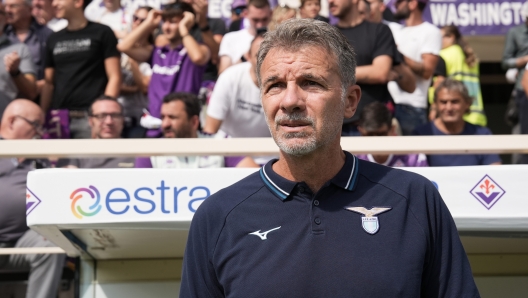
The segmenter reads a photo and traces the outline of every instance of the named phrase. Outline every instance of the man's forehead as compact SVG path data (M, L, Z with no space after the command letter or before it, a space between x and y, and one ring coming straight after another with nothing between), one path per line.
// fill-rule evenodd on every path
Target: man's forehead
M295 50L279 49L271 49L264 60L261 67L261 73L264 77L262 78L266 81L267 77L276 76L284 76L293 71L306 74L313 71L318 72L324 71L326 72L331 71L336 66L332 59L324 49L320 47L310 46Z

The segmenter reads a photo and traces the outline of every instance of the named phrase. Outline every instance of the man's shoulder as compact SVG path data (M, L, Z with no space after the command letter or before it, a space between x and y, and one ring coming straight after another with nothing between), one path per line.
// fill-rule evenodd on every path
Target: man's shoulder
M246 39L251 37L252 36L247 29L241 29L241 30L230 32L224 35L222 42L224 42L224 40L236 43L244 42L245 40Z
M428 123L423 124L415 128L413 132L413 135L434 135L433 126L434 125L432 122L428 122Z
M419 197L425 193L424 189L431 189L435 187L428 179L418 174L404 170L385 166L362 160L360 160L359 167L359 174L369 182L388 189L410 201L413 197Z
M245 62L241 63L235 64L227 68L221 75L230 79L230 81L238 80L241 76L246 75L250 76L249 71L249 70L251 66L250 62Z
M441 33L440 29L436 26L428 22L424 21L423 23L419 25L420 30L421 30L430 34L441 34Z
M225 188L208 197L201 205L198 210L202 214L207 217L212 214L216 214L222 218L223 218L241 203L249 198L265 186L261 179L259 171L256 172Z
M466 122L465 125L463 134L468 135L491 135L492 133L490 129L489 128L473 124Z

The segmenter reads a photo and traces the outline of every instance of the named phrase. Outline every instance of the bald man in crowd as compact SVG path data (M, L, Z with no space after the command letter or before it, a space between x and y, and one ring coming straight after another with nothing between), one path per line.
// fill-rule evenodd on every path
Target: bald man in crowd
M47 162L32 159L16 158L0 158L0 220L0 247L51 247L56 246L37 233L27 228L26 221L26 178L29 171L47 166ZM26 254L24 255L0 255L0 269L25 268L30 270L26 297L37 298L56 298L65 257L61 254ZM44 116L39 106L27 99L16 99L9 104L4 112L0 128L0 140L30 139L41 136Z

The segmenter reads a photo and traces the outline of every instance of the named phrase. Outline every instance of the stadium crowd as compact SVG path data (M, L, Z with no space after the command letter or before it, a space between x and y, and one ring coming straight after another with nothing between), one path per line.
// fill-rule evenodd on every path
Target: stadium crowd
M382 0L328 0L332 20L320 15L321 0L301 0L299 9L282 5L272 8L268 0L234 0L231 7L232 17L228 20L208 18L208 0L93 0L4 0L0 7L0 107L0 139L157 138L224 138L271 137L260 102L260 92L256 74L257 52L265 34L290 18L310 18L334 24L353 46L357 60L356 78L362 94L358 109L353 117L343 120L342 136L453 135L489 135L479 82L479 60L456 26L436 27L422 19L428 0L396 0L392 11ZM0 189L11 189L0 195L0 247L21 246L36 242L39 246L52 245L25 227L24 205L12 198L25 196L25 187L12 187L25 184L25 174L36 167L50 166L84 168L146 167L165 168L257 167L263 165L270 157L175 157L60 159L50 165L22 159L0 160ZM528 103L525 92L528 88L528 76L523 76L528 63L528 40L524 37L527 24L511 29L507 36L503 67L520 69L515 87L522 133L528 133ZM390 166L449 166L501 164L499 155L365 155L358 158ZM32 270L27 297L52 297L57 290L57 278L63 259L47 256L42 259L24 259L0 258L0 267L29 266ZM54 274L42 274L38 268L54 268ZM528 8L520 12L528 25Z

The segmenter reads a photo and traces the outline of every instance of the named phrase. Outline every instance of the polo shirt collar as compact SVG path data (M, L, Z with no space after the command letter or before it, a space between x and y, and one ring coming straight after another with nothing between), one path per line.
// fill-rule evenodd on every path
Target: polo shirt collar
M331 179L330 182L341 188L351 191L355 189L357 183L359 170L359 161L357 157L346 151L342 151L345 153L346 160L345 158L345 163L341 169L334 178Z
M286 200L290 195L297 184L297 182L288 180L274 172L271 166L278 160L275 159L268 162L265 166L260 169L260 175L263 182L270 191L281 200ZM357 183L359 170L359 162L357 157L348 152L344 151L346 159L344 165L338 173L329 181L333 184L349 191L354 191Z

